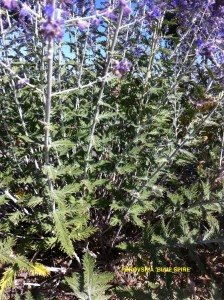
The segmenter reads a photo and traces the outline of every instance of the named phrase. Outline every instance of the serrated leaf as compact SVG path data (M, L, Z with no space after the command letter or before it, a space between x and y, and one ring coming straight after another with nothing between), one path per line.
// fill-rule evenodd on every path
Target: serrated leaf
M74 272L72 277L66 277L65 280L67 284L71 287L73 291L75 296L80 300L88 300L88 295L85 293L81 291L80 292L80 288L81 282L80 284L81 279L79 274Z
M45 277L49 275L50 273L48 269L42 264L38 263L31 263L31 274L34 275L44 276Z
M118 115L118 113L111 113L113 112L109 113L100 114L98 117L99 120L108 119L110 118Z
M29 143L33 143L34 141L27 136L23 135L19 135L18 138L24 141Z
M82 186L78 183L72 183L74 184L69 184L63 187L60 191L61 192L65 194L65 195L69 195L77 192L80 191L80 186Z
M167 158L158 158L154 161L158 164L160 164L168 162Z
M152 238L152 242L156 243L160 245L166 245L167 243L165 239L161 236L155 235L153 235Z
M34 196L30 198L28 204L29 207L33 208L39 204L43 202L43 198L42 197Z
M69 140L65 139L63 139L61 140L55 141L51 143L51 147L58 151L65 153L73 147L75 146L75 144Z
M55 226L55 233L61 245L61 247L69 257L72 257L74 252L74 250L72 242L69 236L69 233L67 229L65 224L66 224L63 214L55 210L53 213L53 215Z
M11 267L4 271L3 274L2 279L0 281L0 299L4 299L4 292L7 288L11 288L15 284L14 282L16 275L17 268L16 270L15 267Z
M85 179L80 182L87 188L87 189L90 193L93 192L93 185L89 180Z
M84 286L86 290L90 290L91 292L92 286L92 282L93 272L96 265L95 263L95 259L86 252L84 255L83 260L83 265L85 281Z
M52 179L52 180L54 183L57 177L57 169L56 169L52 166L48 165L44 165L42 168L43 173L51 179Z
M113 216L110 221L110 225L113 226L121 225L122 223L121 219L117 218L117 216Z
M121 167L117 167L117 169L118 173L122 175L123 174L129 173L136 169L136 167L132 164L126 164L125 166Z
M96 300L107 300L112 296L106 296L104 292L112 286L107 283L113 279L113 274L105 272L103 273L96 273L94 269L95 269L96 265L95 260L87 251L83 258L83 271L84 269L83 275L77 273L73 273L73 277L66 277L65 280L73 290L75 296L80 300L87 300L91 299Z
M25 300L35 300L32 295L30 291L27 291L25 295Z

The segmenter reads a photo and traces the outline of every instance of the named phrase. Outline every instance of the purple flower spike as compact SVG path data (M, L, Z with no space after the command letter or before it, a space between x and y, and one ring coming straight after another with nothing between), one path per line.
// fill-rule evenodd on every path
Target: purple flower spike
M72 4L72 0L63 0L59 2L62 4L68 5Z
M48 4L43 10L43 11L49 19L50 18L51 18L55 10L54 9L52 6L53 5Z
M133 54L137 56L142 56L140 55L144 54L143 50L141 49L136 49L132 51Z
M31 15L30 14L26 9L22 8L20 11L19 17L19 21L22 23L23 23L25 19L25 17L28 23L31 19Z
M123 14L126 15L128 15L132 13L132 9L127 5L125 6L124 6L123 10Z
M29 79L27 78L23 78L19 80L18 81L16 87L18 89L22 88L22 86L23 88L25 84L26 86L26 83L29 83Z
M113 13L111 13L110 12L109 17L112 21L117 21L118 19L117 15Z
M203 56L204 54L207 59L211 58L215 57L214 56L213 52L214 53L216 49L216 45L214 43L210 43L206 45L203 47Z
M127 2L124 0L120 0L119 3L120 1L120 5L125 6L127 5Z
M43 34L45 39L49 40L53 38L56 38L57 40L61 40L63 36L63 32L61 28L61 25L65 22L62 20L56 20L52 22L43 22L41 28L40 33Z
M198 48L201 48L203 45L203 43L201 39L197 39L199 40L196 40L196 44Z
M111 19L113 21L117 21L118 19L117 15L112 12L111 8L109 8L103 11L105 13L104 16Z
M115 74L118 75L123 75L129 71L132 65L131 61L130 63L126 58L123 58L120 62L116 63L115 70L116 68Z
M101 23L101 22L98 18L94 17L91 22L91 23L94 28L98 28Z
M17 9L18 7L18 5L16 1L14 0L0 0L0 5L1 5L5 8L9 10Z
M158 9L154 9L152 12L151 16L155 18L158 18L159 17L161 13Z
M3 29L7 29L9 25L8 21L5 16L3 16L1 17L3 25Z
M64 20L65 19L69 16L69 12L62 9L55 9L56 15L56 19Z
M120 0L119 2L122 7L123 5L123 13L124 15L128 15L132 13L132 11L130 7L128 5L126 1L127 0Z
M82 20L78 21L78 23L77 24L81 32L84 32L88 26L90 24L88 22L84 21L80 21Z

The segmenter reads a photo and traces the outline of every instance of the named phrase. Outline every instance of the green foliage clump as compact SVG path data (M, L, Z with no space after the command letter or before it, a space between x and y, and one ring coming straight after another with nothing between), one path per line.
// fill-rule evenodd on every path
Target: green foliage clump
M95 271L95 259L91 255L86 252L83 258L83 274L75 273L70 277L65 277L65 282L71 287L73 291L75 296L80 300L106 300L111 298L111 296L104 295L106 291L112 286L108 284L113 278L115 276L111 273L100 273Z

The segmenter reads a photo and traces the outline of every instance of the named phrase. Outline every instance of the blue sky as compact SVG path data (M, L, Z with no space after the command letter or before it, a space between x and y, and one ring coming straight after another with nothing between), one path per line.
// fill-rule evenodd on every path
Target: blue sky
M67 44L66 46L66 42L70 42L70 39L69 32L65 32L63 39L65 45L62 46L62 50L63 52L66 56L67 57L73 59L75 58L75 54L71 53L70 52L70 48ZM101 5L102 0L96 0L95 3L96 6L94 7L97 9L103 8L102 3ZM101 26L99 26L98 30L101 31L103 31L103 27ZM101 18L100 18L101 20L103 19ZM106 2L105 0L104 2ZM107 2L109 2L108 0ZM85 1L84 2L85 4Z

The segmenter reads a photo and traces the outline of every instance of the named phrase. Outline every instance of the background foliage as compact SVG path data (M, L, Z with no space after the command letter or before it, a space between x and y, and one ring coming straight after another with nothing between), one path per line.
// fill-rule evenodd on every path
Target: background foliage
M1 112L0 135L0 218L0 237L1 243L0 260L2 265L1 294L2 299L77 299L190 299L202 295L208 299L222 299L223 295L219 287L223 281L221 274L223 270L223 155L224 135L223 131L222 16L223 5L213 1L144 1L95 3L88 1L20 2L1 0L1 56L0 65L1 79L0 108ZM190 266L190 274L154 273L125 274L121 272L122 266L172 267L179 266Z

